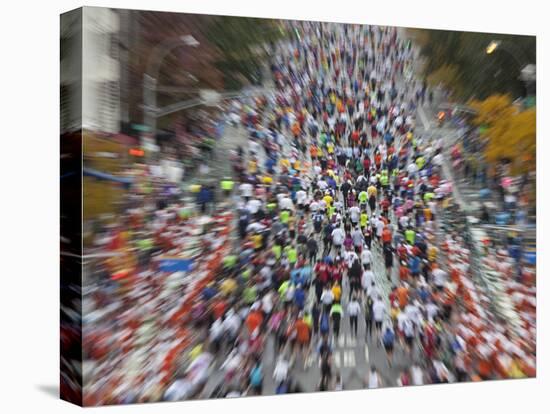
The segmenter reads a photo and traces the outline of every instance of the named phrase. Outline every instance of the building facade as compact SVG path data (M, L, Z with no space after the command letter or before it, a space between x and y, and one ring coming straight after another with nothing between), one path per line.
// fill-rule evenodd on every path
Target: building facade
M82 125L84 129L105 133L115 134L120 132L121 113L120 104L120 75L118 34L119 30L119 16L115 11L107 8L83 7L82 46L83 53L82 60L83 64L82 71Z

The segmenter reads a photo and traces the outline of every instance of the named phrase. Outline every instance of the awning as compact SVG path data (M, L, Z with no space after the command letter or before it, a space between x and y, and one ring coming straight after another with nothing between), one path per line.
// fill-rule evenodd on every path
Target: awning
M91 176L99 179L117 182L128 185L133 182L133 177L125 177L115 176L111 174L99 171L89 168L83 168L83 176Z
M181 271L185 272L190 270L193 264L193 259L177 258L173 258L161 257L159 260L159 270L166 272L176 272Z

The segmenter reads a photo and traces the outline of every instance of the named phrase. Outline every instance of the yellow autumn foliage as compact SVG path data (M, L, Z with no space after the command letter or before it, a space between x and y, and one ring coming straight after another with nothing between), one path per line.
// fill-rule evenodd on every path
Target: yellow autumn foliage
M474 122L478 125L486 125L490 127L499 121L514 114L518 110L512 105L512 101L509 95L493 95L482 101L470 101L469 106L477 112Z
M508 95L494 95L483 101L470 101L470 106L478 112L474 120L474 124L487 126L483 136L488 139L485 152L488 163L495 163L502 159L510 159L512 163L512 173L519 173L534 170L536 166L536 108L532 108L521 111L514 105Z

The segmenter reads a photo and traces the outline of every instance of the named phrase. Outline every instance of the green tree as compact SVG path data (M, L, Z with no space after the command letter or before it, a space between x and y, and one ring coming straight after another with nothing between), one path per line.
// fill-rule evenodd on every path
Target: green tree
M224 75L226 89L239 89L244 82L258 83L261 79L262 69L266 62L267 52L264 46L272 43L282 36L279 23L275 20L228 16L216 16L206 29L206 35L209 41L216 47L220 54L217 65Z

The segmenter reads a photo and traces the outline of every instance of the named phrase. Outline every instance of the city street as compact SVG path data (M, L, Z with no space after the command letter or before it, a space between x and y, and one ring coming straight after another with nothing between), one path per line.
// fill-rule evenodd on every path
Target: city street
M271 45L269 61L263 62L263 85L242 91L209 110L223 132L214 141L212 156L198 159L196 170L173 183L147 157L135 168L140 172L128 195L130 209L121 214L122 225L107 225L95 242L96 250L114 256L95 273L110 275L88 289L84 298L91 317L85 319L86 388L98 401L162 401L388 387L527 377L535 375L535 291L533 266L515 255L518 241L510 236L501 245L480 234L477 206L480 189L461 176L463 130L458 128L456 114L442 115L443 95L437 86L428 84L421 62L421 47L411 42L408 30L386 27L307 22L285 22L276 27L288 36ZM125 393L123 387L105 397L100 384L114 357L119 371L109 375L133 385L136 394ZM115 343L101 340L122 327ZM129 356L108 350L118 344ZM501 208L520 210L510 202ZM107 319L110 312L124 311Z

